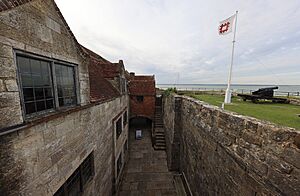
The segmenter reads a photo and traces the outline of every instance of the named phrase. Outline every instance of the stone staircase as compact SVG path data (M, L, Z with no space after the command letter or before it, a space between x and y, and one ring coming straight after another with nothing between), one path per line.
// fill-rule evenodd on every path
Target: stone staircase
M155 111L154 128L154 149L157 150L166 150L165 134L164 131L162 115L162 107L160 106L155 106Z

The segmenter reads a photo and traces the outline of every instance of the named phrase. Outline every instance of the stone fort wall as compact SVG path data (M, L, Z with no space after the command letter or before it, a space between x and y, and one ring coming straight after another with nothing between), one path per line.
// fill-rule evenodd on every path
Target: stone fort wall
M127 95L104 103L76 111L54 118L46 120L31 127L0 136L0 166L0 195L47 195L52 196L79 166L86 157L92 152L94 157L94 176L84 189L84 195L111 195L114 179L115 166L114 161L114 152L118 149L123 149L128 136L128 124L124 129L117 142L114 145L114 118L118 117L119 113L127 108L129 99Z
M222 110L216 107L208 105L203 102L184 96L171 95L164 98L164 121L166 136L168 160L168 165L170 169L177 170L184 173L190 188L193 195L299 195L300 189L300 132L294 129L284 127L280 127L267 122L260 121L253 118L242 116Z

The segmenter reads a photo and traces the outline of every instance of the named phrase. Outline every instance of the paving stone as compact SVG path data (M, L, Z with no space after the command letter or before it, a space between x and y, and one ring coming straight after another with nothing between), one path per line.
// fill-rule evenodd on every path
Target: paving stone
M152 146L151 140L150 129L142 129L143 133L143 138L140 140L135 140L133 131L132 129L129 135L129 161L128 161L124 171L124 175L121 181L120 191L116 195L123 196L136 196L134 195L143 196L152 196L173 195L177 195L175 187L173 181L173 174L168 171L167 164L167 157L165 151L155 151Z

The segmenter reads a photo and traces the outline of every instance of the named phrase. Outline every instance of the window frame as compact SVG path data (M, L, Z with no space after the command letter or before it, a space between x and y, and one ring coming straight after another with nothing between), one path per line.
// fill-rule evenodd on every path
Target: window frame
M67 189L70 184L70 181L75 174L79 176L80 190L80 194L81 196L84 192L89 183L90 182L92 181L95 175L94 151L92 151L80 164L75 170L61 186L56 191L53 195L58 194L56 193L61 192L63 196L64 195L68 195L68 189ZM90 168L91 166L91 175L90 175L88 180L84 183L83 182L83 166L84 164L89 158L91 162Z
M80 105L80 96L79 91L80 93L79 84L79 80L78 65L76 64L60 60L35 54L28 52L23 51L16 49L13 50L14 56L14 60L16 68L17 78L18 88L20 93L20 97L22 112L23 119L26 120L39 116L44 115L67 108L74 107L78 105ZM50 76L50 80L51 88L53 91L53 97L54 101L53 108L40 111L29 114L26 114L24 95L23 88L22 80L20 71L20 67L18 64L18 56L23 57L48 62L50 67L49 66L50 72L49 71ZM76 104L68 106L59 106L58 97L57 86L55 68L55 63L71 67L74 69L74 85L76 101Z
M122 133L124 128L123 127L123 119L122 114L115 122L115 126L116 140L118 140ZM118 133L118 124L117 126L118 122L120 122L120 126L121 130L119 134Z
M123 127L125 128L128 123L128 113L126 109L122 116L123 120ZM126 114L126 115L125 116L125 114Z
M123 167L124 163L123 151L122 149L118 157L116 163L117 161L117 175L116 175L118 179L119 177L122 172ZM120 161L120 166L119 164Z
M138 103L143 103L144 101L144 96L142 95L138 95L137 94L136 99Z

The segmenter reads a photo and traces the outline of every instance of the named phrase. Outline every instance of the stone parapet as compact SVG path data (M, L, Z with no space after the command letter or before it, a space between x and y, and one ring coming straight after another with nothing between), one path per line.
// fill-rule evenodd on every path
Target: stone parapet
M164 123L166 136L168 160L169 169L175 168L179 168L179 171L185 173L187 180L194 195L298 195L300 191L300 131L291 128L278 126L269 122L258 120L254 118L242 116L235 113L229 112L189 97L173 95L164 98ZM176 143L175 136L180 138L179 150L174 146ZM181 99L181 106L178 105L178 99ZM180 118L175 116L180 114ZM176 129L180 126L180 130Z

